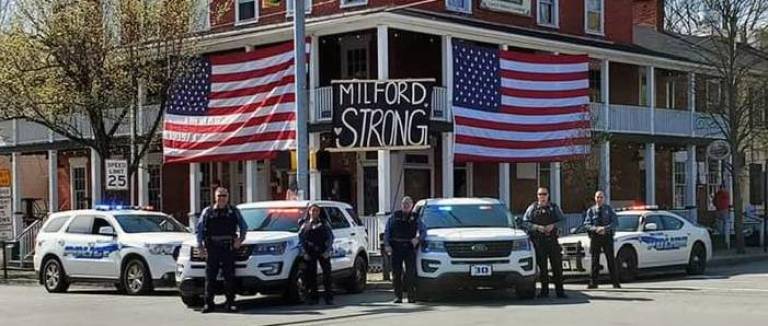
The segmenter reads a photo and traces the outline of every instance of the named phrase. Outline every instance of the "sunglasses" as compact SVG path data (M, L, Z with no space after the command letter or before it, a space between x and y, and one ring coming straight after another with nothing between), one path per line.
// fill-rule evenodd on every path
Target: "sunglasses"
M217 195L217 197L228 197L228 195L226 194L221 194Z
M538 193L537 195L541 196L545 196L549 194L547 193Z

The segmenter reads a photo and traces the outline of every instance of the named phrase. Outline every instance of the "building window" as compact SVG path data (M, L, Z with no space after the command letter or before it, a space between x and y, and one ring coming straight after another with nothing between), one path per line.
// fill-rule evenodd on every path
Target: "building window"
M153 165L148 166L149 183L148 186L148 194L149 204L157 210L162 212L161 187L161 169L160 165Z
M674 109L676 101L676 93L675 76L670 74L665 82L666 94L666 100L665 107L669 109Z
M586 33L602 35L604 34L604 4L603 0L586 0L585 7L585 29Z
M253 22L257 20L258 14L258 8L256 0L237 0L236 12L237 22L240 23L249 22Z
M681 208L685 207L686 180L686 162L678 160L676 156L673 166L673 208Z
M550 163L539 163L538 166L538 187L542 187L551 188L551 184L550 183L551 177L550 173L551 167Z
M537 9L538 15L538 24L545 26L557 27L559 23L559 15L558 0L538 0L538 5Z
M639 105L642 106L649 106L648 82L648 70L642 67L638 69L639 75Z
M378 166L363 166L363 208L362 215L367 216L375 215L378 210Z
M289 16L293 16L294 11L293 6L294 8L294 2L293 0L290 0L286 1L286 15ZM310 14L312 10L312 0L305 0L305 14Z
M461 13L472 14L472 0L446 0L445 2L447 10Z
M603 102L602 93L601 95L602 85L602 71L598 68L596 69L590 69L589 74L589 78L590 92L589 94L590 98L590 102L597 103Z
M721 92L722 90L720 80L710 79L706 83L706 108L711 111L719 110L721 105Z
M713 211L715 210L714 202L713 202L715 193L719 190L719 186L723 184L723 180L722 161L718 160L707 160L707 190L708 206L708 210Z
M469 183L468 184L467 169L465 164L461 166L457 165L454 168L454 192L453 190L454 197L469 197L468 187Z
M364 6L368 4L368 0L341 0L340 3L340 8L347 8L351 7ZM293 0L288 0L291 1Z
M87 183L87 176L85 167L73 167L71 173L72 171L72 205L73 209L84 209L88 208Z

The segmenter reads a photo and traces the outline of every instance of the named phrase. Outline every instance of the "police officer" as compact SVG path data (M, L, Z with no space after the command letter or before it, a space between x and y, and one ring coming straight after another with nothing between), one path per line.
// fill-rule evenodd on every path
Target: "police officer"
M215 203L211 206L205 208L201 214L200 220L196 227L197 244L206 260L205 303L202 312L208 313L214 310L214 300L217 278L220 269L222 270L226 299L226 312L237 312L238 308L235 304L235 281L234 272L235 250L239 249L246 235L248 228L239 210L235 207L229 204L228 190L223 187L217 187L215 191Z
M618 222L617 216L612 207L605 203L605 195L603 191L597 191L595 194L595 205L586 210L584 224L587 229L590 238L591 266L591 280L587 289L596 289L598 286L598 277L600 270L600 255L602 251L605 254L612 283L614 288L621 288L618 277L618 272L615 265L614 244L614 236L615 228Z
M332 247L334 237L331 226L328 221L321 218L321 208L314 204L308 207L308 217L300 221L299 242L305 264L304 281L308 288L309 292L309 304L315 304L319 301L319 297L317 281L317 265L320 264L322 271L324 290L324 297L326 305L332 305L333 303L331 259Z
M568 298L563 289L562 268L562 250L558 242L558 232L556 224L563 219L563 214L560 208L556 204L549 202L549 193L547 188L542 187L537 189L537 201L531 204L527 209L523 217L523 226L527 231L533 243L536 254L536 258L540 274L541 288L539 297L549 297L549 274L547 260L549 260L552 270L557 297L562 298Z
M384 240L385 245L385 249L391 257L393 278L393 285L396 297L393 303L402 303L404 287L408 295L408 303L415 303L416 251L420 243L422 243L426 235L426 228L419 218L412 211L413 205L413 201L409 196L405 196L401 202L401 210L395 211L391 216L386 224ZM403 262L405 265L405 273L403 273Z

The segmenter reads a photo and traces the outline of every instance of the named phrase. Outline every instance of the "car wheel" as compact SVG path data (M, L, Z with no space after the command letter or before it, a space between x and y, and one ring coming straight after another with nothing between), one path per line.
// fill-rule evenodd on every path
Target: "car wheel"
M48 258L43 265L43 283L47 291L51 293L59 293L66 292L69 286L69 281L63 268L58 259L54 258Z
M515 293L518 298L522 300L529 300L535 297L536 288L536 284L535 280L533 281L529 281L518 283L515 288Z
M367 283L367 272L368 267L365 259L358 255L355 259L353 275L345 281L345 289L350 293L360 293L364 291Z
M696 243L693 248L690 254L689 262L686 270L689 275L698 275L703 274L706 268L706 261L707 257L705 248L701 243Z
M307 291L306 286L304 282L304 270L303 263L299 261L300 262L295 263L290 275L288 288L286 290L283 296L287 302L296 304L303 303L306 299L307 295Z
M126 292L126 289L123 284L122 282L116 282L118 283L114 283L114 285L118 293L123 294L127 293Z
M626 248L622 248L619 252L616 259L616 263L619 270L619 277L621 282L624 283L631 282L635 280L637 276L638 268L637 256L633 250Z
M152 278L149 270L143 260L137 258L133 258L124 265L121 279L122 285L125 289L125 293L129 295L140 295L149 293L152 289Z
M204 302L203 297L198 295L192 295L186 296L182 295L181 298L182 301L186 306L191 308L203 306Z

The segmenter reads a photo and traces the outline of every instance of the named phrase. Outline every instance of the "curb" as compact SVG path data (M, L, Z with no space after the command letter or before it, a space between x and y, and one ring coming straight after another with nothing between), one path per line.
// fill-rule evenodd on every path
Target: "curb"
M20 279L16 278L2 279L0 277L0 285L26 286L38 286L39 284L37 280L33 279Z
M768 254L762 253L760 254L754 254L734 255L724 256L716 258L711 259L708 263L708 267L718 267L738 264L742 264L754 262L759 261L768 260Z

